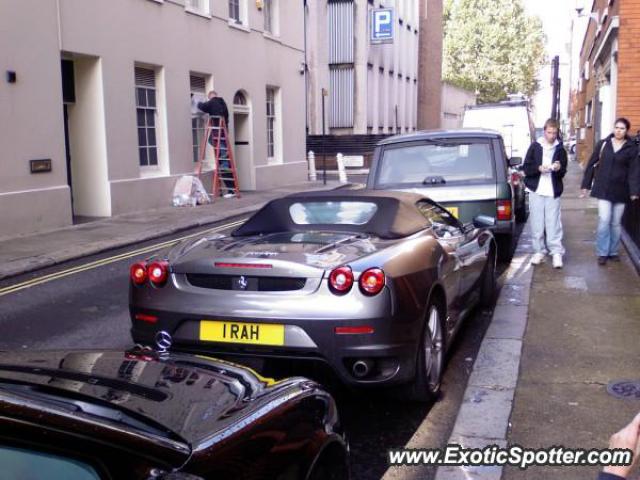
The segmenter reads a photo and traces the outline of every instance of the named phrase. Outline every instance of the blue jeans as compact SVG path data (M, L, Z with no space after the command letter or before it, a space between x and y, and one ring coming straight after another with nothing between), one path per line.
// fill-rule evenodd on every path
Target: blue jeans
M613 203L609 201L598 199L598 214L599 220L596 235L596 254L601 257L618 255L622 228L621 221L625 207L625 203Z
M228 156L227 143L225 138L221 136L220 141L220 153L219 164L221 169L231 169L231 164ZM225 177L223 181L227 189L232 193L235 189L234 180L229 178L230 173L226 172L222 175ZM214 138L215 132L211 132L209 136L209 144L213 147L215 156L217 138Z
M563 232L561 217L561 212L560 197L556 198L539 195L534 192L529 192L529 198L530 216L532 235L532 242L535 253L545 253L564 255L565 251L562 244Z

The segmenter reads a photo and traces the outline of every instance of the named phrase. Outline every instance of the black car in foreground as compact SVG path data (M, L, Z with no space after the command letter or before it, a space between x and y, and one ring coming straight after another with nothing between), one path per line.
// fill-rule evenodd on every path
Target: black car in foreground
M340 431L334 400L318 384L303 378L292 378L276 382L259 376L246 368L205 357L160 353L147 349L139 348L129 351L0 352L0 477L10 479L87 480L103 479L186 480L215 479L348 479L348 452Z

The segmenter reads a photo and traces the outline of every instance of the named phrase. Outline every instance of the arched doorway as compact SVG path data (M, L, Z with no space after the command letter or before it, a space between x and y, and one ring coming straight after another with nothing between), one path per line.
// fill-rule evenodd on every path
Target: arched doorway
M253 163L253 148L252 144L253 137L251 117L251 105L249 97L245 90L238 90L235 94L233 100L233 114L235 155L240 187L243 190L255 190L255 171Z

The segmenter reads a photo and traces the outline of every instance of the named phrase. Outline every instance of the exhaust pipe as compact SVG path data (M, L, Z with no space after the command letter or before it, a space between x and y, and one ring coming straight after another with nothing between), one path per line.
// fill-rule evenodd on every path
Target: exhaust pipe
M373 361L365 359L363 360L358 360L353 364L352 369L353 375L357 378L363 378L367 376L371 371L373 367Z

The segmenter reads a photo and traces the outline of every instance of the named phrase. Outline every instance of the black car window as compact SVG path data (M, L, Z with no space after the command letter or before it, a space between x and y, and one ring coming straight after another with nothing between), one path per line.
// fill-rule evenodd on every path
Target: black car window
M447 236L447 234L454 236L461 235L462 231L460 223L454 216L444 209L433 203L425 201L422 201L415 204L420 212L430 223L436 233L440 236Z
M375 186L382 187L408 185L435 185L484 183L495 180L495 170L490 142L479 140L470 141L465 139L464 141L438 142L423 144L411 144L397 147L385 148L382 153Z
M49 453L28 449L9 447L0 445L0 465L2 465L2 477L13 479L31 479L41 478L45 471L47 480L97 480L101 478L91 465L77 460Z

